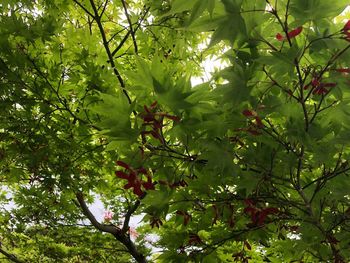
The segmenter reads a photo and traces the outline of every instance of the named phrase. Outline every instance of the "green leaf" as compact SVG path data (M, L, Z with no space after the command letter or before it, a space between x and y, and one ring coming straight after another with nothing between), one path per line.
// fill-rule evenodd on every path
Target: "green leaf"
M349 3L345 0L340 0L335 2L331 2L327 0L313 0L307 1L299 0L291 1L290 7L291 15L295 17L299 22L303 21L318 20L324 18L333 17L338 15L346 8Z
M166 14L167 16L170 15L183 12L189 10L193 8L193 6L198 2L193 1L181 0L174 0L171 5L171 9Z

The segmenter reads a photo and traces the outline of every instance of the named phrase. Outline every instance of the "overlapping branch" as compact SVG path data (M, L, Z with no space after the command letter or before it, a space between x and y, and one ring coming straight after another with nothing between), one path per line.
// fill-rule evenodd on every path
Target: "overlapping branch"
M138 250L134 243L126 233L116 226L112 225L108 225L99 223L95 217L91 212L88 207L84 199L84 196L82 192L77 192L76 196L78 203L84 214L89 220L94 227L100 231L103 232L111 234L127 248L129 252L134 258L137 262L141 263L145 263L147 262L145 256L140 252Z

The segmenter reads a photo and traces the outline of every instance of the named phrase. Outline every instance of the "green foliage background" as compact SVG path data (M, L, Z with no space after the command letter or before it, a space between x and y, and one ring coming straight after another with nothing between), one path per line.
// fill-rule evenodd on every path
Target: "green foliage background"
M0 249L4 262L252 262L348 262L350 258L350 228L349 181L350 73L350 26L348 13L343 12L350 2L343 0L332 1L320 0L206 0L102 1L98 0L12 1L3 0L0 4L0 178L1 182ZM216 69L208 82L192 87L191 78L202 74L201 63L208 58L217 58L229 66ZM114 213L113 220L98 221L88 208L96 196ZM129 228L130 217L143 215L136 239ZM155 234L157 238L150 239L149 234Z

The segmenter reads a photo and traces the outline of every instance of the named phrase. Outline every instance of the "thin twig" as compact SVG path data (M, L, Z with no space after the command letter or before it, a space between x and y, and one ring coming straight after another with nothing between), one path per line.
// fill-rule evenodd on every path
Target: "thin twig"
M110 65L112 66L114 74L115 74L120 84L121 88L129 103L130 105L131 103L131 99L126 89L125 88L125 83L121 75L116 67L112 54L110 50L107 38L102 24L101 19L98 13L98 11L95 4L93 0L89 0L92 8L94 12L94 17L100 32L102 38L103 44L104 47L108 57Z
M88 10L79 2L77 0L73 0L76 4L80 6L87 14L94 18L94 15Z
M128 12L127 6L125 0L121 0L124 10L128 23L129 23L130 31L129 31L132 37L134 47L136 55L138 52L138 48L135 36L135 32L134 32L132 24L129 13Z

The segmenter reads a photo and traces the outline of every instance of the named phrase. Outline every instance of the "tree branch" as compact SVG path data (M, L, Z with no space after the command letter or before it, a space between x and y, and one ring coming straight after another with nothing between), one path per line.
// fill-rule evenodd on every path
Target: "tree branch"
M147 261L144 255L140 252L138 250L135 245L127 234L122 232L119 228L113 225L107 225L99 223L89 209L84 199L83 192L79 192L75 194L78 201L78 203L82 210L84 214L95 228L102 232L109 233L111 234L127 248L129 253L133 256L136 261L140 263L146 263ZM130 214L129 218L131 216L131 212Z
M19 260L16 256L7 252L0 247L0 253L2 254L11 261L17 263L24 263L24 261Z
M113 58L114 56L121 48L124 44L131 33L131 31L130 29L127 33L116 48L113 50L112 54ZM139 28L141 24L142 20L143 21L147 14L150 8L148 7L145 11L143 15L139 20L139 21L134 29L133 33L135 34L135 33Z
M136 210L139 206L140 204L140 200L137 200L134 205L129 208L125 216L125 219L123 224L122 231L124 233L126 233L129 227L129 223L131 216Z
M128 11L127 6L125 0L121 0L124 10L125 14L126 17L130 28L130 31L129 31L132 37L134 47L136 55L138 52L138 48L135 36L135 30L134 32L132 24Z
M119 235L120 233L120 229L113 225L107 225L99 223L89 209L85 201L82 193L80 192L76 194L77 199L80 206L83 211L84 214L89 220L94 227L100 231L103 232L109 233L115 235Z
M88 10L79 2L76 0L72 0L80 7L89 15L94 18L94 15Z

